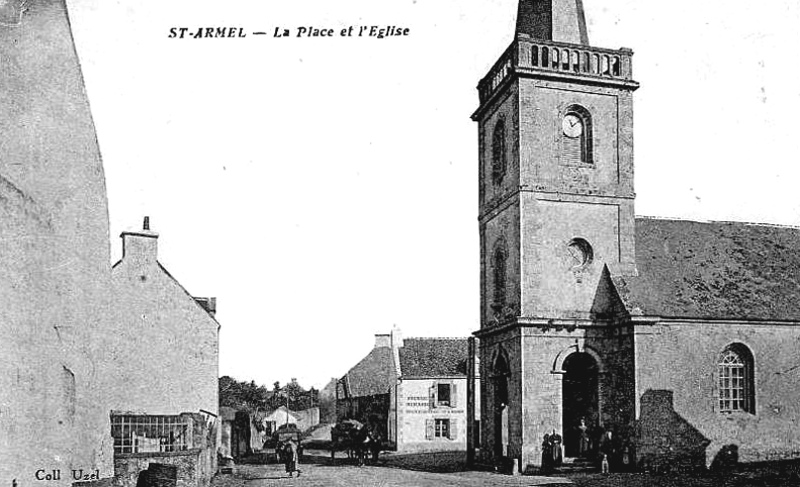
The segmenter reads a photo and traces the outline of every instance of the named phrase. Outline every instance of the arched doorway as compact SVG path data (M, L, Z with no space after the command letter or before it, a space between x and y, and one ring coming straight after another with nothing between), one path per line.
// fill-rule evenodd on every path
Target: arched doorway
M584 352L577 352L568 356L563 363L564 372L562 397L563 429L565 456L570 457L577 457L583 455L588 455L587 449L594 449L594 438L599 426L599 416L598 363L592 355ZM581 448L581 434L587 435L589 442Z
M500 458L507 455L507 447L509 439L509 424L508 426L509 398L508 384L510 373L510 369L505 354L501 352L496 357L493 367L492 382L494 401L494 450L495 458Z

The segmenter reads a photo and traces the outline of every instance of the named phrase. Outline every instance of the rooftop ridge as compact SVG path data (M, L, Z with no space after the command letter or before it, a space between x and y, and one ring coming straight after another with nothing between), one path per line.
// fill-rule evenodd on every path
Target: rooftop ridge
M733 220L710 220L692 219L677 217L658 216L636 215L634 219L651 220L673 221L708 224L735 224L752 226L756 226L776 228L785 228L789 229L800 230L800 225L780 224L776 223L760 222L737 221Z
M405 341L412 340L426 340L430 341L437 340L466 340L470 337L466 336L463 336L465 337L408 337L404 339Z

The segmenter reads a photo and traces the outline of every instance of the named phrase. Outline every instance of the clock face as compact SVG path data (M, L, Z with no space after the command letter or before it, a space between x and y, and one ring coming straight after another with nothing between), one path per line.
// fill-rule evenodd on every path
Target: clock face
M564 118L562 122L563 133L568 137L575 138L580 137L583 133L583 123L582 119L578 116L574 114L567 114Z

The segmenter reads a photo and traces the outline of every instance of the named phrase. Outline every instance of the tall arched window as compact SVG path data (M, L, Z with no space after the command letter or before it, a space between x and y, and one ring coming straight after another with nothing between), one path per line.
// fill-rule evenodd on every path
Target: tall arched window
M590 112L585 108L579 105L571 105L565 110L562 122L562 161L568 163L580 163L589 164L593 163L593 133L592 118Z
M492 179L495 184L499 184L505 175L507 163L506 162L505 123L503 119L500 119L496 124L494 128L492 140Z
M498 245L495 249L493 257L493 273L494 287L492 308L498 313L502 310L506 303L506 289L507 267L507 257L504 245Z
M739 411L755 414L754 364L753 357L748 348L741 344L732 344L726 348L720 356L718 363L719 397L719 412L728 413Z

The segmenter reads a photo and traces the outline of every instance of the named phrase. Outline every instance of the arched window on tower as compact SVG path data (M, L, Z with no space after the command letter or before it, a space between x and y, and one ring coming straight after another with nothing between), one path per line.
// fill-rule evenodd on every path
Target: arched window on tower
M505 122L501 118L496 124L494 128L492 140L492 179L495 184L499 184L505 175L507 163L506 152Z
M506 304L506 291L507 269L507 253L503 244L499 244L495 249L493 257L493 285L494 283L492 308L497 314L501 313Z
M562 162L567 163L574 163L593 164L593 127L591 114L587 109L579 105L571 105L565 110L562 122Z
M723 413L742 412L755 414L754 364L752 353L746 346L737 343L729 345L720 356L718 363L719 401L719 411Z

